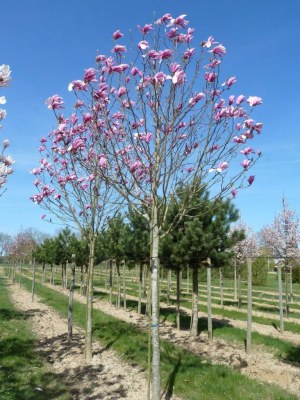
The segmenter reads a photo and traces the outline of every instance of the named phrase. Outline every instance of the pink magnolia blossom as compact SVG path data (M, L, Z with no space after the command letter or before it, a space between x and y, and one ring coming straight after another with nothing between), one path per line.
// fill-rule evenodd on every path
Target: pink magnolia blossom
M121 30L118 30L114 32L113 35L113 39L116 40L123 37L124 35L119 31Z
M183 59L186 60L190 59L195 53L195 48L191 48L187 50L186 50L183 55Z
M214 54L215 55L221 56L226 53L226 48L222 45L221 44L215 47L211 50L210 49L210 53Z
M195 94L194 97L190 98L189 101L189 106L193 107L196 104L203 98L205 97L205 94L202 92Z
M149 48L149 43L147 41L143 40L139 42L137 46L139 49L144 50L148 48Z
M126 47L122 45L115 45L111 51L111 52L119 54L123 52L126 52Z
M127 90L126 87L122 86L118 89L117 94L118 95L116 96L121 97L125 94L126 94Z
M54 95L50 97L46 100L46 102L48 109L53 109L51 110L60 109L64 108L63 105L64 103L61 97L57 95Z
M0 67L0 87L3 87L8 86L11 80L11 73L10 66L8 65L2 64Z
M236 100L236 105L239 105L245 100L245 96L243 95L239 95Z
M248 159L244 159L243 162L240 163L241 166L245 169L246 169L250 166L251 162L252 161Z
M238 193L236 189L232 189L231 192L232 197L235 198L236 198L237 194Z
M121 73L125 71L127 69L128 69L129 66L126 64L118 64L120 65L113 66L112 69L113 72Z
M185 80L186 75L184 71L179 69L178 68L172 77L172 82L174 85L178 85L183 83Z
M207 39L208 40L201 43L202 47L210 48L215 42L214 43L214 38L211 36Z
M213 83L214 82L216 78L216 74L212 72L208 72L206 73L205 74L205 80L210 83Z
M256 153L255 152L252 147L247 147L243 149L239 152L245 155L248 155L252 153Z
M254 107L254 106L262 104L262 99L261 97L253 96L249 96L247 100L248 104L252 107Z
M146 133L145 133L141 135L140 136L140 140L144 141L148 144L149 144L153 136L153 133L149 132L148 132Z
M255 175L251 175L250 177L249 175L248 181L249 185L253 185L251 184L253 183L255 179Z
M82 90L86 91L88 87L87 86L86 82L80 80L76 80L72 82L68 85L68 91L72 91L73 89L80 90L78 91Z
M102 154L99 158L99 165L101 169L106 168L107 168L107 158L103 155Z
M168 27L175 25L176 26L180 26L181 28L185 28L189 21L183 19L187 16L184 14L176 18L171 18L171 19L167 26Z
M172 18L171 14L167 13L165 14L155 22L155 23L159 25L160 24L164 23L165 24L172 19Z
M98 81L96 79L96 72L94 68L89 68L85 70L84 81L84 82L88 83L90 82L94 82Z
M225 82L226 86L230 87L231 86L235 83L237 82L237 81L236 77L231 77Z
M213 172L215 171L220 173L227 169L229 166L228 162L223 162L225 161L219 163L217 168L215 169L213 168L209 170L209 172Z
M138 29L145 35L150 31L153 29L152 24L146 24L142 27L139 25L137 25Z

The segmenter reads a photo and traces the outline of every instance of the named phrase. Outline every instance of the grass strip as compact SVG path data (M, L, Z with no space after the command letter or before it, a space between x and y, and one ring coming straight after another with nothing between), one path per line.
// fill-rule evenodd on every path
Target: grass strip
M15 309L9 297L9 293L4 280L1 276L0 279L0 372L0 400L32 400L53 399L66 400L71 398L62 384L59 376L47 370L46 366L42 358L35 352L35 339L27 320L29 315Z
M225 398L239 400L255 400L259 399L278 400L293 400L297 398L274 385L265 384L251 379L225 366L213 365L209 361L166 341L161 341L161 370L163 387L170 396L173 391L179 396L187 400L220 400ZM94 308L94 337L101 340L108 348L113 348L127 361L133 364L137 364L146 369L147 355L147 334L133 325L124 322L106 314ZM36 293L43 302L56 309L66 319L68 300L66 296L38 283L36 283ZM74 308L74 322L80 326L85 327L85 305L75 301ZM31 281L24 277L23 284L28 291L31 287Z

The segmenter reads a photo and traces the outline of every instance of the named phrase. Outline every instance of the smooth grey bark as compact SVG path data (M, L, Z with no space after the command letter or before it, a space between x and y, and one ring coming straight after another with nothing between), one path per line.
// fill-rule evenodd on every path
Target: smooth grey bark
M288 268L286 265L285 270L285 307L286 317L289 317L289 290L288 273Z
M46 264L44 260L42 263L42 283L45 283L46 279Z
M32 285L32 302L34 301L35 289L35 282L36 272L36 268L35 257L33 260L33 270Z
M246 346L246 350L247 354L249 354L251 350L251 346L252 326L252 261L251 259L247 259L247 331Z
M290 270L289 274L289 278L290 290L290 302L293 302L294 301L293 290L293 277L292 279L293 273L293 267L290 267L289 272Z
M220 286L220 302L223 309L224 306L224 283L223 272L222 268L219 268L219 272Z
M121 301L121 289L120 278L121 280L120 271L120 267L119 263L114 264L116 265L117 279L117 288L116 305L117 309L121 308L120 307Z
M160 380L160 349L159 326L160 318L159 295L159 260L158 256L159 248L159 240L158 217L158 211L156 201L155 201L152 207L152 214L150 223L152 240L151 247L151 265L152 269L151 284L151 297L152 301L151 314L152 340L152 400L160 400L160 389L161 385Z
M198 268L199 267L195 266L193 267L192 276L193 285L192 300L191 324L190 333L193 337L198 335Z
M166 295L167 299L167 304L169 307L170 303L170 297L171 281L171 277L172 271L169 269L168 268L167 275L167 297Z
M124 260L123 262L123 308L125 312L127 308L126 295L126 264Z
M87 363L90 363L92 359L92 336L93 314L93 282L94 266L95 244L95 235L89 238L89 259L87 283L86 304L86 326L85 349L85 358Z
M19 274L19 286L21 289L22 275L22 261L20 261Z
M213 338L212 319L212 315L211 296L211 262L209 258L207 261L208 264L207 269L207 311L208 331L208 338L211 342Z
M70 342L72 338L73 328L73 305L74 299L75 279L75 254L72 254L71 269L70 285L69 294L68 314L68 342Z
M237 261L235 258L234 267L234 300L236 303L237 299Z
M141 262L139 265L139 281L138 298L138 312L139 316L141 314L142 296L142 289L143 271L143 265Z
M51 274L50 281L51 279L51 284L54 285L54 277L53 264L50 265L51 270Z
M187 265L187 270L186 285L186 291L189 295L189 282L190 284L189 279L190 279L189 274L190 276L189 271L189 265Z
M177 269L176 272L176 326L179 331L180 329L180 305L181 287L181 270Z
M109 293L110 304L112 304L112 293L113 287L112 289L113 283L113 260L111 260L113 259L109 260L109 281L110 295Z
M282 286L282 267L280 266L279 265L277 269L278 281L278 288L279 306L279 310L280 328L280 332L284 332L284 326L283 315L283 311Z
M83 265L81 265L80 268L80 294L81 296L83 292L84 274L83 269Z
M242 305L242 299L241 282L241 266L239 263L237 270L237 275L238 297L238 308L241 309Z

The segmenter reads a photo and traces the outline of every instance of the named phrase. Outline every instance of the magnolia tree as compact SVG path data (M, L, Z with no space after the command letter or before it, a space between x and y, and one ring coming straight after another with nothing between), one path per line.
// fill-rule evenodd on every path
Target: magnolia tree
M295 258L300 256L299 246L300 238L299 220L295 210L290 208L285 198L282 198L282 211L276 215L272 224L264 227L261 232L261 237L264 245L272 257L280 259Z
M198 38L193 46L195 32L183 15L174 18L168 13L152 24L138 25L136 34L129 38L129 47L125 45L123 33L119 30L113 33L113 43L110 55L98 54L96 58L96 67L86 69L84 76L70 83L69 88L77 96L76 109L82 118L82 131L78 135L77 153L92 139L97 145L97 176L101 176L135 211L146 210L143 214L150 226L150 255L152 262L152 399L160 398L159 304L158 253L160 236L167 233L164 229L169 199L178 189L179 183L193 194L204 187L216 196L232 195L236 196L238 189L253 184L254 176L248 173L261 153L248 143L254 138L255 133L261 133L262 125L249 116L254 107L262 103L261 97L230 94L237 80L235 76L222 76L221 67L227 49L212 37L199 43ZM189 210L188 196L187 201L181 204L170 230ZM49 108L56 110L62 107L63 101L60 96L55 95L48 100ZM60 132L60 138L65 132Z
M0 151L0 197L3 193L4 189L3 191L4 186L7 181L7 177L13 172L12 166L13 160L10 156L6 156L5 153L6 150L9 146L9 139L4 139L2 143L2 148ZM4 87L8 86L11 80L11 71L9 66L4 64L0 66L0 87ZM1 108L0 109L0 122L6 117L6 110ZM0 106L5 104L6 100L4 96L0 96ZM3 127L0 125L0 129Z
M235 231L240 233L243 239L237 242L232 248L235 257L234 264L234 296L238 301L238 306L241 307L241 273L242 265L246 265L247 258L257 258L260 254L260 249L257 236L250 227L246 225L243 221L239 221L232 229L232 233Z
M99 142L101 138L94 128L95 120L93 115L81 112L83 104L78 100L74 106L74 111L67 117L58 112L63 108L63 101L57 96L52 96L47 101L48 108L54 111L57 121L57 127L46 136L40 139L40 145L39 149L41 156L38 167L31 171L35 178L34 183L38 191L30 198L51 215L43 214L42 218L52 222L52 218L61 223L78 229L83 237L87 239L89 246L89 256L87 296L87 315L85 355L88 362L92 359L92 325L93 303L93 279L95 248L95 240L98 233L103 228L118 206L118 201L112 189L100 174L103 163L102 151ZM88 71L86 75L86 81L90 82L92 72Z

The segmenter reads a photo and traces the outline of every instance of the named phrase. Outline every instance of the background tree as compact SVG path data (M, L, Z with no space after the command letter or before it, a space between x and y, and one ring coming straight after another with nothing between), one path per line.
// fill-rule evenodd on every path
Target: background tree
M231 255L228 251L237 239L236 234L229 234L231 224L236 221L238 217L238 213L234 206L229 199L225 200L220 199L210 200L208 192L204 189L196 194L189 198L190 204L190 210L180 222L177 228L170 232L163 238L162 243L163 254L167 256L168 262L175 266L189 265L192 270L193 282L192 308L191 323L191 334L195 336L198 334L198 274L199 268L203 267L209 257L214 267L222 267ZM189 191L185 191L181 187L177 198L173 197L169 206L168 215L168 220L172 221L177 214L181 203L186 201L185 196L189 196Z
M154 23L138 26L140 37L135 47L130 40L130 47L115 42L111 55L107 56L101 54L96 57L97 65L96 69L89 68L82 79L71 82L69 87L77 96L76 106L89 122L90 137L97 139L102 152L97 152L99 167L96 176L101 172L105 181L119 193L131 208L149 210L143 214L150 226L150 256L152 264L152 371L153 375L152 390L153 400L159 400L160 393L159 306L158 302L159 282L158 260L159 244L166 220L169 197L176 192L178 182L190 183L191 195L199 189L199 182L208 189L214 187L213 197L223 196L231 192L235 196L238 188L252 184L254 177L247 174L259 155L248 143L254 136L255 132L260 133L263 125L249 118L248 105L251 109L263 102L258 96L249 96L247 100L248 106L244 106L246 98L242 95L236 97L227 95L237 77L221 77L221 65L227 49L211 37L202 42L200 49L192 46L195 30L189 27L184 15L174 18L168 13ZM172 225L176 225L189 209L188 197ZM62 107L62 98L54 96L48 101L51 108ZM119 30L112 35L116 42L124 36ZM243 157L234 164L237 156ZM134 49L134 55L128 48Z
M257 258L260 254L260 248L257 236L250 227L246 225L243 221L239 221L232 229L232 233L240 236L240 240L231 248L234 254L234 297L238 302L238 307L241 308L242 300L241 287L242 271L243 265L245 268L247 258Z

